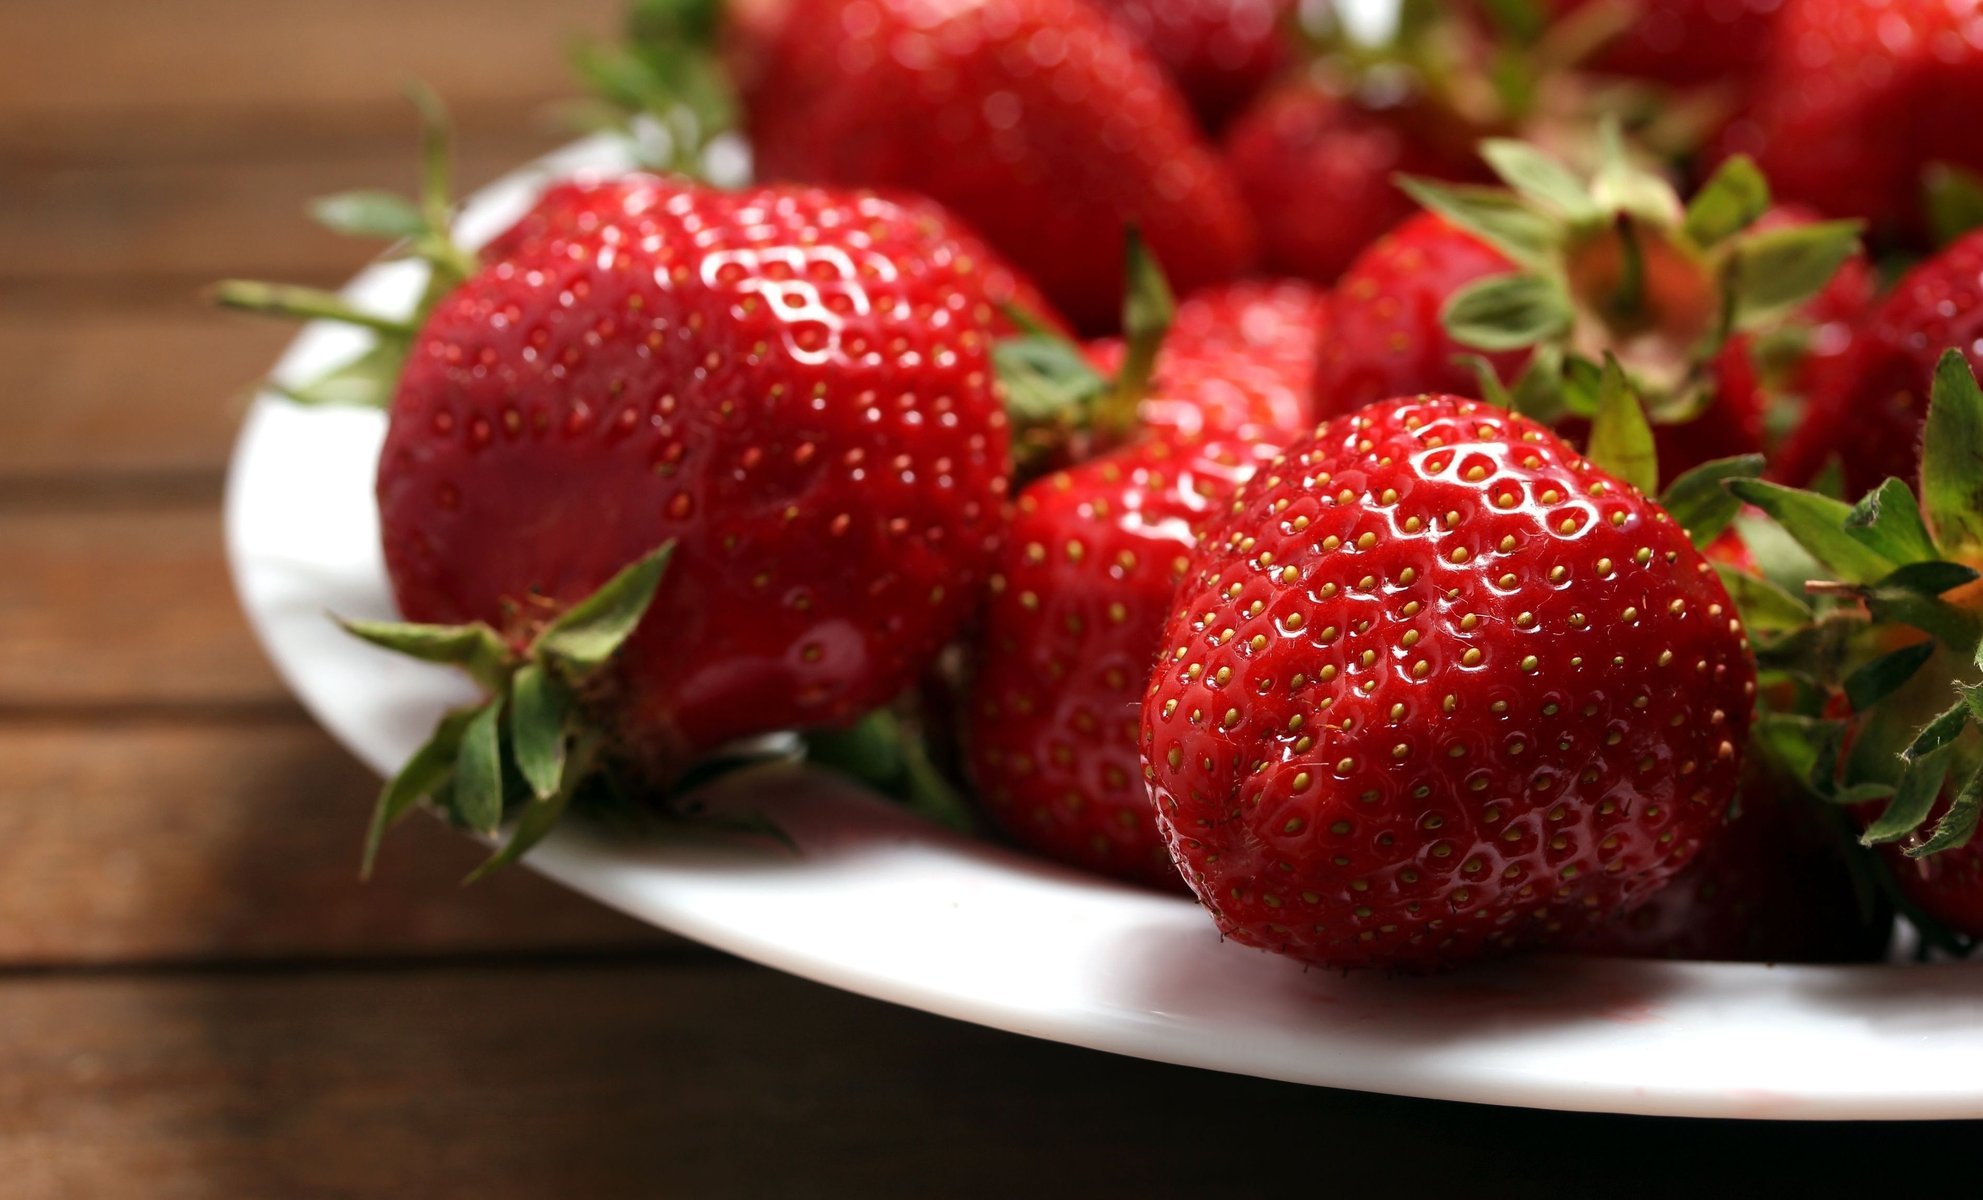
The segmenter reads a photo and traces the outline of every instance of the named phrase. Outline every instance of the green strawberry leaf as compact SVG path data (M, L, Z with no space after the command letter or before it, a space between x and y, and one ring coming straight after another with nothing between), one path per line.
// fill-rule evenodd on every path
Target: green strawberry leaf
M1771 203L1768 182L1751 159L1744 155L1736 155L1724 161L1688 204L1682 230L1694 244L1704 249L1711 248L1747 228L1763 215Z
M405 344L396 337L382 336L372 347L344 364L301 384L289 385L270 383L272 388L294 403L308 407L341 407L387 409L396 390L404 361Z
M1599 166L1590 189L1599 207L1606 212L1632 215L1662 229L1678 225L1684 216L1678 195L1664 177L1635 163L1623 136L1620 123L1614 114L1606 114L1599 126Z
M1975 581L1979 576L1976 570L1963 564L1938 560L1906 564L1879 582L1881 587L1908 591L1921 596L1937 597L1950 590Z
M1740 509L1740 502L1724 485L1725 480L1758 477L1764 465L1764 457L1758 453L1709 461L1687 471L1674 480L1659 497L1659 503L1687 533L1695 547L1703 547L1714 541L1728 526Z
M508 647L494 629L480 622L463 625L443 625L346 619L333 617L346 632L380 647L424 661L461 667L488 689L500 690L507 676L511 655Z
M1846 533L1868 548L1896 563L1910 564L1936 560L1940 555L1923 522L1919 506L1912 491L1901 480L1889 478L1879 487L1865 495L1847 516L1844 527Z
M1936 647L1933 641L1924 641L1900 648L1871 660L1850 673L1843 682L1844 694L1855 712L1865 712L1907 682L1934 653Z
M1592 422L1587 457L1597 466L1648 495L1656 494L1658 479L1657 452L1643 406L1615 357L1606 353L1597 410Z
M1556 223L1529 207L1518 197L1501 189L1443 184L1408 176L1397 176L1397 185L1424 207L1442 216L1447 222L1498 249L1519 265L1540 269L1549 262L1560 238Z
M1970 231L1983 226L1983 176L1960 166L1939 162L1928 165L1923 182L1928 217L1937 245L1946 245Z
M1948 574L1944 568L1968 572L1958 564L1913 564L1896 572L1887 580L1859 592L1869 613L1876 621L1906 625L1929 634L1949 647L1965 660L1974 660L1983 647L1983 621L1975 614L1946 603L1938 598L1939 592L1927 590L1915 582L1922 574Z
M571 710L569 693L539 663L531 662L518 669L512 682L510 714L511 748L519 771L539 802L548 799L559 790L566 767L566 729Z
M1551 17L1540 0L1479 0L1479 5L1495 28L1503 37L1520 45L1526 45L1536 40L1549 26Z
M452 711L442 718L429 738L385 785L375 805L365 841L360 868L361 878L370 878L384 834L411 812L420 801L434 794L451 778L465 728L479 710L470 708Z
M500 727L504 698L499 695L473 713L462 732L454 764L452 802L455 815L465 824L478 832L492 833L500 826L504 804L504 795Z
M1910 744L1900 752L1903 765L1911 765L1949 746L1967 728L1974 716L1973 701L1966 693L1962 698L1932 719L1920 729Z
M1916 830L1927 817L1940 793L1948 771L1947 750L1943 748L1931 752L1909 763L1904 770L1892 800L1882 812L1861 834L1861 844L1869 847L1899 840Z
M1510 188L1532 202L1557 211L1572 221L1586 221L1600 216L1591 198L1589 185L1562 162L1529 143L1512 139L1491 138L1481 142L1478 148L1483 159Z
M1800 598L1769 580L1723 564L1716 564L1717 574L1737 607L1747 628L1753 633L1786 633L1808 626L1813 619L1813 611Z
M1747 330L1778 320L1822 290L1846 259L1859 249L1859 221L1831 221L1748 233L1735 243L1731 266L1734 327Z
M1447 301L1440 316L1446 330L1459 343L1491 351L1512 350L1560 337L1569 331L1574 316L1570 300L1560 283L1537 275L1511 274L1480 280L1457 291Z
M571 683L581 680L606 663L635 629L651 604L670 560L675 545L671 540L633 561L592 594L568 609L542 631L531 647L531 656L556 667Z
M417 236L428 229L427 219L420 206L400 195L379 190L354 190L317 198L309 203L308 213L316 223L334 232L348 236L395 241Z
M1943 353L1936 368L1924 434L1921 468L1922 505L1936 541L1946 556L1983 562L1983 394L1962 351L1951 348Z
M1952 800L1949 807L1923 842L1906 848L1903 852L1907 858L1918 859L1961 847L1969 842L1977 826L1979 815L1983 815L1983 767L1971 774Z
M1840 579L1848 583L1870 584L1888 575L1899 565L1847 533L1844 525L1853 511L1840 501L1757 479L1732 479L1725 484L1736 497L1763 510L1805 550Z
M1056 332L1022 334L1001 339L993 346L993 364L1005 392L1007 408L1016 424L1022 428L1058 427L1071 428L1084 424L1088 412L1111 388L1110 381L1095 369L1072 341Z

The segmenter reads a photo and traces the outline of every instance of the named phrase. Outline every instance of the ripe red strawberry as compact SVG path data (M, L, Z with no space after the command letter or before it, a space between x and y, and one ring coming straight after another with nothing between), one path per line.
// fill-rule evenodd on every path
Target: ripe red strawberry
M596 235L603 227L625 218L630 197L645 203L646 187L693 186L659 176L644 180L632 191L623 178L584 175L553 183L518 221L485 244L479 256L483 262L514 259ZM1004 313L1014 308L1054 329L1064 328L1064 321L1032 283L937 205L914 195L876 195L910 217L925 217L942 225L953 247L944 253L955 258L962 270L982 273L972 290L995 308L994 328L1003 334L1014 329Z
M1143 704L1143 753L1164 834L1194 890L1227 936L1327 966L1432 965L1570 935L1644 900L1683 868L1720 823L1735 786L1756 683L1745 636L1717 577L1666 513L1532 422L1476 401L1422 396L1385 402L1329 422L1244 488L1228 516L1208 526L1165 630L1164 652Z
M1317 347L1316 332L1326 306L1326 294L1297 281L1247 281L1202 291L1180 303L1158 358L1156 385L1142 400L1137 418L1145 432L1187 442L1213 436L1277 442L1312 423L1314 405L1312 393ZM1089 343L1086 354L1099 371L1109 374L1121 367L1124 346L1118 338Z
M1633 21L1621 34L1607 42L1589 64L1593 70L1677 85L1743 84L1763 63L1784 0L1639 0ZM1590 6L1592 0L1547 0L1556 19Z
M1137 225L1180 293L1236 275L1252 261L1251 230L1235 188L1162 71L1100 12L1079 0L972 0L934 7L909 0L793 0L772 17L745 28L743 87L757 170L762 177L902 189L925 194L952 208L1029 275L1078 327L1101 330L1113 324L1121 299L1121 230L1126 221Z
M1753 153L1781 194L1834 216L1866 218L1878 224L1912 231L1920 226L1923 169L1935 161L1983 168L1983 138L1978 138L1972 114L1983 108L1983 7L1977 0L1785 0L1747 119L1730 128L1729 145Z
M1294 0L1097 0L1097 5L1107 12L1163 65L1208 127L1216 128L1247 103L1289 58L1289 47L1284 26L1296 7Z
M1854 962L1879 959L1892 936L1892 912L1881 904L1862 907L1844 845L1819 825L1819 816L1788 781L1758 781L1754 788L1745 781L1737 813L1691 864L1643 904L1577 941L1577 952L1628 957L1761 962Z
M1908 271L1852 335L1851 345L1813 392L1807 415L1786 445L1775 474L1791 482L1809 481L1834 455L1842 462L1848 494L1857 496L1890 476L1909 479L1916 473L1921 432L1937 358L1948 347L1962 350L1973 368L1983 366L1983 230L1966 236Z
M1225 504L1233 488L1277 452L1265 443L1232 441L1191 444L1156 438L1043 478L1021 493L983 617L965 723L968 771L989 813L1010 835L1041 854L1097 872L1157 886L1179 887L1178 875L1154 822L1138 752L1137 709L1197 524Z
M1482 174L1469 146L1455 150L1438 147L1427 133L1434 118L1410 104L1379 108L1312 83L1292 83L1270 92L1235 121L1225 136L1224 153L1258 227L1263 265L1271 270L1324 283L1335 280L1367 246L1415 213L1416 203L1393 182L1399 172L1438 179L1469 180Z
M1175 887L1180 883L1153 821L1140 767L1136 714L1183 561L1192 549L1196 526L1288 438L1311 423L1307 386L1312 375L1314 291L1298 285L1247 284L1200 295L1182 304L1157 360L1153 387L1140 403L1141 442L1036 481L1019 496L1012 528L998 559L978 639L966 724L969 772L994 819L1019 840L1050 857L1123 878ZM1110 345L1095 355L1099 366L1114 371L1121 347Z
M1467 285L1512 271L1515 265L1502 253L1429 211L1416 214L1360 254L1336 284L1329 316L1330 329L1319 350L1315 392L1322 417L1346 413L1382 399L1421 392L1469 394L1477 389L1476 375L1460 360L1471 351L1449 336L1440 317L1447 301ZM1524 350L1487 355L1499 378L1513 380L1529 358Z
M413 344L394 403L377 486L387 566L401 611L416 623L489 625L517 653L572 606L662 543L674 552L639 625L604 670L574 689L574 703L607 737L601 752L667 782L701 752L744 734L842 723L891 698L922 669L973 607L999 536L1009 462L1006 422L991 380L992 281L1010 275L931 208L861 194L782 186L723 193L674 180L635 175L558 192L552 203L596 214L484 268L437 305Z

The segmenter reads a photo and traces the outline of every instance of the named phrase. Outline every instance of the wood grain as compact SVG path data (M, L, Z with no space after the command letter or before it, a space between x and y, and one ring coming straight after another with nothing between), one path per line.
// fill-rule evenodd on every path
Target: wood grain
M0 485L19 496L42 494L92 476L168 476L203 479L217 488L252 382L265 372L293 331L281 324L214 312L188 297L153 308L26 311L0 318L0 362L9 363L13 386L0 394L0 416L9 434L0 440Z
M6 37L0 39L0 160L45 164L226 157L254 153L307 157L355 134L374 134L404 118L400 90L411 77L423 79L451 100L471 123L487 117L514 121L571 89L564 51L575 39L606 35L616 24L619 0L418 0L344 0L332 5L309 0L173 0L65 0L59 3L14 2L6 5Z
M232 592L225 566L219 514L208 500L195 505L142 503L105 510L21 506L0 512L0 712L177 704L244 707L288 704L287 693L249 634Z
M666 937L522 870L502 871L470 889L458 885L483 855L478 847L429 818L416 818L394 832L368 885L357 879L358 853L377 780L299 715L252 721L133 721L0 725L0 761L7 763L7 801L0 805L0 963L41 965L507 952L661 944Z
M213 164L195 161L145 162L14 172L0 195L0 302L11 311L86 300L111 309L141 303L182 303L215 279L236 276L321 284L337 283L374 254L378 247L335 236L308 223L304 209L311 198L355 187L410 191L417 170L410 112L393 135L361 145L350 155ZM569 133L526 127L473 141L462 149L458 190L462 194L569 138Z
M1830 1194L1851 1194L1967 1135L1959 1124L1861 1127L1661 1121L1521 1112L1350 1094L1191 1071L1035 1042L890 1007L742 965L691 960L654 965L263 976L16 980L0 991L0 1028L36 1030L37 1037L0 1039L0 1170L10 1197L176 1200L246 1197L446 1196L693 1197L1247 1197L1269 1195L1668 1196L1711 1169L1715 1195L1775 1194L1793 1174L1824 1175Z

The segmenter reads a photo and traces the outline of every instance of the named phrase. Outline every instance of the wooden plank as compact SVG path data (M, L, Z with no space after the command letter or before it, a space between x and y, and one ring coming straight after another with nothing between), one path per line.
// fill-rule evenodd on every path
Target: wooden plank
M10 1197L178 1200L247 1196L706 1197L866 1196L1211 1198L1289 1194L1668 1196L1711 1169L1715 1195L1776 1194L1792 1179L1823 1176L1823 1194L1850 1194L1847 1183L1890 1184L1894 1162L1922 1161L1968 1134L1958 1123L1870 1126L1664 1121L1527 1112L1358 1095L1192 1071L1036 1042L897 1009L751 968L718 964L368 975L12 981L0 997L0 1170Z
M138 509L0 509L0 675L0 710L33 711L56 707L186 704L237 707L288 703L286 691L262 656L237 608L225 567L219 513L205 503Z
M344 0L336 4L286 0L247 5L234 0L66 0L62 3L17 3L8 4L0 47L0 158L28 162L100 162L282 150L284 134L329 109L374 128L395 117L394 99L409 78L423 78L468 113L485 110L519 120L544 102L572 92L566 52L575 39L609 34L616 24L620 0L420 0Z
M0 421L9 432L0 442L0 481L13 481L15 492L32 491L33 481L97 474L206 476L216 488L253 381L264 373L293 332L281 324L214 312L190 297L154 308L23 312L0 319L0 362L10 363L13 383L0 396Z
M224 163L158 163L13 171L0 192L0 292L8 293L8 308L32 310L73 295L81 284L95 285L87 298L115 306L189 300L199 288L223 276L244 276L327 284L342 280L374 254L378 247L332 235L311 225L303 215L307 200L357 186L410 190L416 172L411 126L389 140L368 143L349 157ZM465 145L460 174L463 193L560 143L567 135L526 128Z
M395 832L369 885L357 879L358 853L377 780L299 715L251 722L0 723L0 760L8 765L7 803L0 805L1 966L539 950L660 944L665 936L522 870L502 871L469 889L458 884L483 856L481 848L429 818L414 819Z

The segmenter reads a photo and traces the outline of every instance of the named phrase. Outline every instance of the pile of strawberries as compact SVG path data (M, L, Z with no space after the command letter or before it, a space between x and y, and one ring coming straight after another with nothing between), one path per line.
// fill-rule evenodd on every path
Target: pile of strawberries
M450 716L382 795L371 841L422 803L522 854L574 805L696 819L695 784L765 758L762 735L797 730L815 761L1084 869L1195 895L1226 937L1326 966L1438 967L1517 949L1819 962L1881 956L1899 909L1930 944L1958 951L1983 932L1983 667L1983 392L1983 186L1983 0L1405 0L1378 34L1274 0L642 0L623 43L582 57L609 110L667 169L564 181L479 252L450 241L442 131L430 120L428 189L417 203L366 192L327 199L317 215L346 232L386 235L433 269L416 313L384 318L307 289L224 285L235 306L360 322L378 333L372 351L292 393L299 402L381 402L391 414L376 487L386 561L404 622L350 624L372 642L471 672L486 698ZM697 178L708 145L735 125L759 182L723 189Z

